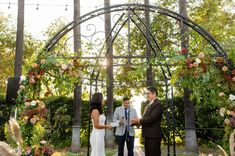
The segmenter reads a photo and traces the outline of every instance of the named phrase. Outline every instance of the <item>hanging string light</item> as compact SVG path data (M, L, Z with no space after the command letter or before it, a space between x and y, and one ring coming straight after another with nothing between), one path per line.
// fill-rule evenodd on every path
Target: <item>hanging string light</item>
M9 2L8 9L10 9L11 2L10 4Z
M61 7L65 6L65 11L68 11L69 7L75 7L73 6L75 5L69 4L47 4L35 3L37 4L33 3L25 3L25 6L36 6L36 10L39 10L39 5L42 6L46 6L57 7ZM9 2L9 3L0 2L0 5L8 5L8 9L11 9L11 6L14 5L18 5L18 3L13 3ZM102 5L92 6L91 5L81 6L80 7L81 8L99 8L104 6L103 3ZM78 7L80 6L74 6L77 7Z
M65 11L69 10L68 9L67 7L68 7L67 3L66 6Z

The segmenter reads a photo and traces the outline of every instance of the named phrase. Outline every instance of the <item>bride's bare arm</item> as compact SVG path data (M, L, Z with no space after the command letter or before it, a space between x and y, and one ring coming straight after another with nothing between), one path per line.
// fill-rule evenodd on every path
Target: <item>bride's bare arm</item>
M94 126L97 130L98 129L112 128L112 126L110 125L103 125L99 124L99 115L100 115L98 110L97 109L93 109L91 113L91 117L93 120Z

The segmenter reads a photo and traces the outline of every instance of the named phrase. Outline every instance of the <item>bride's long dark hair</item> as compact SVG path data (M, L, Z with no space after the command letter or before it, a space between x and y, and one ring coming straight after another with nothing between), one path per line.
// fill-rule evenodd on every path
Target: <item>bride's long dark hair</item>
M102 93L94 93L91 99L90 104L90 115L93 109L97 109L101 115L102 113L102 105L103 97Z

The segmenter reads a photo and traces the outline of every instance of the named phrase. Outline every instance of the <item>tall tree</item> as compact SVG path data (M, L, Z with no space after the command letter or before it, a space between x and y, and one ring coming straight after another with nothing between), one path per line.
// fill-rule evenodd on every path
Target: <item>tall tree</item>
M194 108L194 104L191 100L190 102L190 96L191 92L189 88L184 88L184 103L185 121L185 147L187 151L192 152L198 152L198 148L197 141L195 125ZM188 26L183 24L180 28L181 38L181 46L182 50L184 48L188 49L189 45L189 34L188 36L189 31ZM188 18L187 5L187 0L179 0L179 11L180 15L184 16L184 17Z
M153 77L152 66L150 62L151 52L148 42L147 40L146 43L146 52L147 62L149 65L148 67L147 65L146 76L146 82L147 80L146 85L148 86L152 86L153 84ZM145 22L147 29L150 29L150 18L148 8L146 8L145 15ZM146 35L148 40L150 39L150 35L148 30L146 30ZM146 5L149 5L149 0L144 0L144 4Z
M73 124L72 139L71 150L72 152L76 152L80 151L80 136L81 118L81 102L82 88L81 83L79 84L75 84L74 97L74 119ZM80 25L79 25L74 28L74 52L76 52L78 56L81 56L81 32ZM80 16L80 0L74 0L74 20L78 19Z
M22 74L22 69L23 49L24 33L24 0L18 0L18 10L17 25L17 29L16 44L16 48L15 61L14 76L17 77L21 76Z
M106 8L105 19L105 38L107 39L106 46L107 56L106 54L107 68L106 66L107 72L106 70L107 74L107 114L106 112L107 118L107 123L109 123L112 121L113 111L113 50L112 39L112 35L110 34L111 28L111 15L109 12L110 8ZM114 145L113 136L113 132L111 129L107 129L106 132L106 143L107 147L113 147ZM109 7L110 5L110 0L104 0L104 5L105 7Z
M15 49L16 49L15 45L16 41L16 26L9 21L13 20L9 17L6 17L2 15L0 15L0 30L1 34L0 41L0 74L0 95L1 95L5 96L6 90L6 83L7 79L13 75L14 75ZM36 56L37 49L41 46L41 42L33 38L30 33L25 32L24 39L24 46L23 67L30 65ZM22 72L24 75L24 70ZM25 69L27 68L22 68Z

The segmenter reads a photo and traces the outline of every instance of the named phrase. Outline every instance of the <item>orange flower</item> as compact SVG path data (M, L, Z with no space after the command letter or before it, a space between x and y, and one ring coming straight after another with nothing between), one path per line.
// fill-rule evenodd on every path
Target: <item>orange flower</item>
M33 63L32 66L32 68L38 68L40 66L36 63Z
M187 65L188 64L192 63L192 58L187 58L186 61Z

